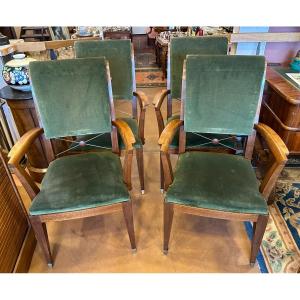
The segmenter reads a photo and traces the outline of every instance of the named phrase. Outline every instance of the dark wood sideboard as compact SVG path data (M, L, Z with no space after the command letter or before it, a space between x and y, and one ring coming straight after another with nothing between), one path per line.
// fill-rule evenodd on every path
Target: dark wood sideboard
M300 88L293 84L275 69L268 67L266 77L266 83L264 95L264 99L260 114L260 121L268 125L278 133L288 148L291 155L300 155Z

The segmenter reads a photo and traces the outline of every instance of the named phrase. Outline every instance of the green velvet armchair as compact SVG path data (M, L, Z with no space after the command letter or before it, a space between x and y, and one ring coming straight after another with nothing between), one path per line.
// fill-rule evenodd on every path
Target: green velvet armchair
M183 62L188 54L193 55L227 55L228 41L226 37L210 37L193 37L173 38L170 43L168 54L168 69L167 88L161 91L155 95L153 103L157 119L159 136L161 134L166 124L175 119L179 119L179 113L173 113L172 104L174 100L180 100L181 98ZM186 148L193 150L201 148L203 151L207 151L211 150L225 152L234 153L233 149L238 143L240 149L242 142L239 137L235 140L223 137L223 145L220 144L216 145L210 141L212 135L203 133L197 133L197 134L189 132L186 137ZM177 131L170 145L169 150L170 153L178 153L179 139L179 131ZM163 103L167 97L167 118L164 120L161 108ZM161 192L164 188L164 184L162 166L160 166L161 170Z
M214 218L253 222L253 237L250 258L250 263L254 264L268 220L268 209L266 200L275 184L275 180L287 161L288 150L278 135L270 128L264 124L258 123L258 119L265 76L265 58L260 56L188 55L184 67L182 83L182 105L180 119L171 120L164 129L159 139L165 182L166 193L164 203L164 238L163 245L164 253L168 252L173 215L174 211ZM246 137L247 141L243 154L250 152L253 147L253 140L257 132L268 145L274 157L274 161L260 184L260 186L250 161L243 156L226 153L195 151L186 151L186 137L188 132L198 132L210 134L217 145L222 135L237 135ZM179 157L173 174L170 158L169 146L179 128Z
M134 145L135 149L139 175L141 190L142 194L144 194L145 187L144 180L144 170L143 147L145 140L144 133L146 108L148 104L147 96L142 92L136 90L135 69L133 48L130 40L105 40L101 41L81 41L75 43L75 54L76 58L100 57L104 57L108 60L112 79L112 90L114 100L127 100L132 102L132 116L120 118L128 124L134 134L136 141ZM93 139L93 143L98 145L100 147L111 147L109 140L109 136L105 135L95 138L92 136L87 137ZM119 135L119 137L120 149L125 148ZM83 147L80 147L82 151L90 149L87 145ZM139 104L140 112L138 117L138 110L137 103Z
M53 264L46 226L46 222L83 218L122 210L124 215L132 249L136 249L132 209L129 191L131 187L131 167L135 138L130 128L126 122L115 118L108 62L103 58L74 59L55 61L31 62L29 68L35 105L39 115L41 128L34 128L21 137L9 153L9 165L20 179L32 200L29 212L30 220L38 242L42 249L49 267ZM110 150L69 155L56 154L59 158L55 157L51 147L47 147L51 139L62 139L69 136L110 134L112 146L115 153L119 150L117 131L120 133L126 153L123 168L119 156ZM32 144L41 134L45 134L47 141L46 146L48 158L51 162L39 188L20 164L21 160Z

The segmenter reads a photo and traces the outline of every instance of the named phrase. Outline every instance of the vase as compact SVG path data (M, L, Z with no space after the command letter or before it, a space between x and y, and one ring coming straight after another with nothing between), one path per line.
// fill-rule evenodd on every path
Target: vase
M29 79L29 69L28 69L30 61L36 61L36 59L30 58L25 56L25 54L15 54L14 56L13 54L13 59L9 61L5 64L3 68L2 75L4 80L11 88L22 91L30 91L31 87Z

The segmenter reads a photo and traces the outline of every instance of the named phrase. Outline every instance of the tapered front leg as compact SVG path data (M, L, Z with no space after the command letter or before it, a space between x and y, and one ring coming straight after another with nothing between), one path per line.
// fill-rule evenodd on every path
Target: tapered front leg
M48 266L51 267L53 266L53 262L49 244L48 235L47 231L46 224L41 222L39 216L30 216L30 221L38 243L42 249L44 255L46 259Z
M127 229L131 245L132 250L136 251L135 233L134 228L133 215L132 206L132 202L130 201L126 201L128 202L123 202L122 206L123 208L123 212Z
M161 152L160 155L160 190L162 194L164 191L164 174L162 162L161 156Z
M252 265L254 265L256 260L256 259L261 243L268 221L269 216L267 216L260 215L258 218L257 222L253 224L253 235L251 248L250 263Z
M173 204L172 204L165 202L164 203L164 233L163 250L164 254L166 254L168 253L168 249L170 236L173 218L174 211L173 208Z
M136 156L138 169L140 184L141 192L143 195L145 191L144 180L144 163L143 148L139 148L137 149L136 150Z

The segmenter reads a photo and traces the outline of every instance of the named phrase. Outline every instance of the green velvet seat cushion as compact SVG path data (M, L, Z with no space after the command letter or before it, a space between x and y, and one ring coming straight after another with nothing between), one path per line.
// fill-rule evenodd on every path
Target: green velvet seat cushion
M110 133L108 134L98 135L100 136L94 135L78 136L77 141L87 141L87 144L92 144L90 145L79 146L78 144L74 143L71 144L70 148L73 148L72 151L85 151L96 150L98 145L99 149L101 149L101 147L111 149L112 145L111 140L111 135ZM135 137L136 142L134 145L135 148L142 148L143 145L138 133L138 124L136 120L132 118L119 118L127 123L131 129ZM118 136L118 141L120 149L125 149L124 142L123 144L123 140L120 135L119 133ZM91 145L95 145L96 146L91 146ZM87 140L92 139L89 141ZM77 147L75 146L78 145Z
M133 63L131 45L131 40L102 40L100 41L79 41L75 43L75 54L76 58L101 57L105 57L109 61L109 65L112 83L113 97L115 100L122 99L128 100L132 100L133 94L133 80L134 82L133 73Z
M225 147L219 144L219 145L211 143L209 143L208 144L209 140L193 133L187 131L186 136L186 147L189 148L198 148L203 147L216 148ZM242 144L241 140L235 140L231 138L230 138L220 142L228 147L240 150L242 149ZM173 149L177 149L179 146L179 129L178 129L171 143L170 144L170 148ZM213 134L201 133L201 135L206 137L210 139L216 138L220 140L228 137L228 135ZM168 117L167 124L173 120L175 119L179 119L181 117L178 115L173 115L173 116L169 118ZM205 145L202 144L206 143Z
M174 174L174 181L170 186L166 194L166 202L187 206L231 212L257 214L268 214L268 209L266 203L259 191L258 181L250 162L243 157L234 155L206 152L187 152L180 155L177 164Z
M121 161L117 155L107 151L107 152L90 153L68 156L57 159L50 163L48 170L41 184L41 192L35 197L29 210L31 215L35 215L57 213L75 211L129 201L129 193L123 181Z

